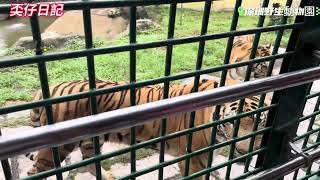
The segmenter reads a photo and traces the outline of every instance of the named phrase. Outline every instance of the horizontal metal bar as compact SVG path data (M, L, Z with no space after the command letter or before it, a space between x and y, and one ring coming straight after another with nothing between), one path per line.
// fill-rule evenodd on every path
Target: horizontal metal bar
M91 8L89 9L96 8L106 8L116 7L137 6L147 6L154 5L169 4L173 2L172 0L105 0L101 1L97 0L91 0L89 1L69 1L63 2L64 4L64 10L82 10L86 8ZM3 4L5 5L0 5L0 13L8 13L10 9L10 4ZM174 2L179 3L202 2L206 1L204 0L174 0Z
M306 99L310 99L315 97L320 96L320 92L316 92L318 93L313 93L306 96Z
M300 118L299 119L300 123L301 122L308 119L318 115L320 114L320 110L316 111L308 115L304 116Z
M237 99L283 89L308 83L320 78L320 67L315 67L271 77L264 78L239 84L186 95L150 103L99 114L41 127L26 131L22 133L0 137L0 159L4 159L10 156L24 153L50 146L56 146L81 140L87 138L116 131L120 129L127 128L145 123L156 118L162 118L180 112L186 112L195 110L232 101Z
M264 180L277 179L291 173L292 172L307 165L308 162L307 162L306 158L300 156L288 161L288 162L274 168L269 169L262 172L254 176L247 178L249 180ZM320 149L317 149L311 152L308 152L309 157L313 162L319 159L320 159Z
M50 54L40 55L36 56L26 57L11 59L4 59L0 61L0 68L10 67L14 66L32 64L47 61L63 60L71 58L77 58L84 57L90 55L108 54L113 53L129 51L134 50L147 49L161 47L170 45L174 45L191 43L210 40L225 38L232 36L236 36L255 33L256 32L268 32L283 29L303 28L303 23L297 23L295 24L291 24L270 26L266 27L256 28L246 30L225 32L213 34L196 36L173 39L170 39L159 41L136 44L133 43L125 45L108 47L102 48L94 48L83 50L64 52L57 52Z
M110 88L104 88L100 89L90 90L86 92L72 94L64 96L38 101L31 102L23 104L12 106L4 107L0 108L0 115L14 112L33 108L42 106L47 105L55 104L68 101L75 100L83 98L105 94L132 88L137 88L149 85L157 84L165 82L172 81L195 76L198 75L206 74L220 71L224 69L229 69L248 65L249 64L257 63L290 56L294 54L294 52L288 52L282 54L265 57L257 58L253 60L249 61L244 61L239 63L231 64L227 64L220 66L215 67L202 70L197 70L192 72L165 77L134 83L123 85L118 86Z
M312 177L316 175L319 175L320 174L320 170L319 170L315 172L314 172L299 179L300 180L311 180L309 179L313 180L309 177ZM314 179L318 179L320 178L316 178Z
M234 158L218 165L202 170L187 177L182 178L182 180L191 180L206 174L210 172L212 172L216 170L224 167L230 164L241 161L241 160L246 159L250 157L252 157L258 154L265 152L268 149L266 148L263 148L256 150L241 156L236 158Z
M144 170L139 171L126 176L122 179L129 179L135 177L137 177L141 175L146 174L153 171L158 169L164 167L171 165L184 160L187 158L191 158L191 157L205 153L211 150L217 149L231 144L242 140L250 138L252 135L250 134L261 134L261 132L266 132L267 130L271 130L271 127L270 127L258 131L254 133L249 134L245 136L235 138L228 141L211 146L206 147L181 156L170 161L168 161L155 165ZM217 166L220 167L216 169L218 169L227 165L234 163L229 161L222 165L218 165L211 168L216 168ZM263 148L256 150L259 152L265 151L268 148ZM247 156L245 157L254 156L249 153L245 155Z
M318 147L319 147L320 143L318 140L317 142L313 144L308 147L303 148L302 151L305 152L311 150L309 149L314 149Z
M315 133L319 131L320 131L320 128L318 128L313 130L312 130L305 133L301 135L294 138L293 137L293 141L297 141L305 137Z
M233 180L242 180L248 177L249 176L259 173L264 170L263 167L260 167L251 171L249 171L237 177L233 178Z

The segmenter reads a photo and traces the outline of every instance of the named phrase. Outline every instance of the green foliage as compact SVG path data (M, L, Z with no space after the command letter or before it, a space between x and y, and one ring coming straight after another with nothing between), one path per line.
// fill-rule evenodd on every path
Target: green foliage
M31 56L35 53L31 50L29 50L22 48L8 48L7 50L6 48L5 55L6 56L15 56L19 57L22 56L20 57L27 56Z

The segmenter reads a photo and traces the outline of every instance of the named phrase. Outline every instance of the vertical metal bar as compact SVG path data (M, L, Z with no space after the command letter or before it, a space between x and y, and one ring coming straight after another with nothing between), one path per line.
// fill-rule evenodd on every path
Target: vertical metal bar
M252 50L250 54L249 60L254 59L255 57L258 46L261 33L262 32L256 32L255 34L254 41L252 46ZM233 133L232 138L236 138L238 136L238 132L240 127L240 119L236 119L234 125L234 129ZM246 81L250 80L251 71L252 71L253 64L249 64L247 67L247 69L244 81ZM229 153L229 160L232 160L234 156L234 152L236 143L232 143L231 146ZM241 99L239 103L239 104L237 112L239 114L243 111L243 107L244 105L245 99ZM260 16L259 18L257 27L262 27L264 23L265 17L266 16ZM231 164L227 166L226 177L226 179L230 179L230 175L232 166L232 164ZM262 7L268 7L269 1L270 0L264 0L262 4Z
M87 8L83 10L83 19L84 27L85 41L86 49L89 49L93 47L92 33L91 14L90 10L91 9ZM89 79L89 86L90 90L92 90L96 89L95 77L94 56L92 55L88 55L87 58L88 75ZM96 97L95 97L90 96L90 111L91 115L96 114L97 114L97 106ZM99 155L101 152L100 153L100 148L99 137L94 137L93 140L95 155ZM96 175L96 179L100 180L101 178L102 180L101 169L101 162L100 161L96 162L95 161Z
M207 32L208 25L209 21L211 5L212 0L206 0L204 8L203 16L202 20L201 35L205 35ZM205 46L205 41L200 41L198 50L196 66L196 70L200 70L202 66L203 59ZM187 135L187 145L186 152L187 154L192 152L192 140L193 133L191 133ZM197 92L198 90L200 75L196 75L194 81L194 83L193 92ZM185 169L184 176L188 176L189 174L189 172L190 158L186 158L185 163ZM192 112L191 115L189 123L189 128L193 128L194 126L195 116L195 112Z
M178 3L174 2L170 4L169 21L168 28L168 32L167 39L171 39L174 38L174 34L176 15L177 4ZM169 76L171 72L172 53L173 47L172 45L168 45L167 48L166 54L165 71L165 76ZM160 144L160 148L159 163L160 163L164 162L165 146L165 141L162 141ZM170 82L166 81L165 83L164 81L163 99L167 99L169 96L169 92ZM166 123L167 119L165 117L161 122L161 129L160 136L164 136L166 133ZM158 179L161 180L163 179L163 167L161 167L160 169L159 167L159 172Z
M278 50L280 46L283 33L284 33L284 30L279 30L276 38L274 47L272 51L272 55L274 55L278 53ZM256 131L260 122L261 119L260 118L261 112L257 113L256 119L255 119L252 131ZM270 76L272 75L272 71L274 66L275 60L271 60L270 62L269 60L269 65L267 70L266 77ZM253 136L250 140L249 148L248 153L252 152L253 150L255 140L256 136ZM260 97L259 103L258 106L260 109L264 104L266 94L262 94ZM249 166L252 158L247 158L245 164L244 173L248 172ZM289 16L283 16L281 23L282 24L286 24L288 17ZM292 4L292 0L287 0L286 5L290 7Z
M238 22L239 17L238 10L242 3L242 0L237 0L235 3L232 20L231 24L230 31L232 31L236 30ZM228 39L225 55L224 60L224 64L229 64L229 61L232 49L233 44L234 36L230 36ZM225 82L227 74L227 69L226 69L222 71L220 82L220 87L223 87L225 84ZM213 126L211 136L211 145L214 145L216 137L217 126ZM212 162L213 158L213 154L214 150L210 151L209 152L207 168L211 167ZM221 105L217 105L214 114L214 119L219 119L220 113ZM208 180L210 179L210 173L208 173L207 175L206 173L205 179Z
M5 179L7 180L11 180L13 176L12 175L11 169L8 159L4 159L6 160L1 160L1 163ZM1 130L0 128L0 136L2 135Z
M230 31L232 31L236 30L238 22L239 17L238 10L242 3L242 0L237 0L235 3L232 20L231 24ZM234 36L230 36L228 39L225 55L224 60L224 64L229 64L229 61L231 54L234 38ZM220 82L220 87L221 87L225 86L225 82L228 70L226 69L222 71ZM215 140L217 127L215 125L212 129L211 140L211 144L215 144L214 143ZM220 114L221 105L217 105L214 114L214 118L217 119L219 118ZM212 157L213 151L211 152L210 150L209 155L207 167L211 167L212 161ZM210 176L210 174L206 174L206 180L209 180Z
M130 15L129 34L129 38L130 44L132 44L136 43L136 8L137 7L134 6L130 7ZM129 56L130 54L130 82L136 82L136 52L135 50L131 50ZM131 169L131 173L134 173L136 170L136 151L134 150L133 149L130 153ZM131 88L133 89L130 89L130 100L131 106L137 105L136 104L136 92L135 88ZM132 145L136 143L136 132L135 127L132 127L131 129L131 133L130 144Z
M41 55L43 52L41 46L41 33L38 19L39 18L35 15L30 18L33 39L36 45L36 55ZM43 97L43 99L46 99L50 97L50 94L48 82L48 78L46 66L45 62L39 62L38 65L39 79L40 77L41 86ZM52 147L52 152L54 163L54 165L56 168L61 166L60 162L60 158L58 150L58 148L54 147L53 149ZM52 124L54 123L52 110L52 106L51 105L49 106L45 106L47 120L48 124ZM56 176L58 180L62 180L62 174L57 172Z
M239 16L238 12L238 8L241 6L242 2L242 0L237 0L235 4L235 8L234 8L232 20L231 24L230 31L232 31L236 30L238 22ZM234 38L234 36L230 36L228 39L225 55L224 60L224 64L229 64L229 61L231 54ZM225 82L228 70L226 69L222 71L220 83L220 87L223 87L225 84ZM220 113L220 110L218 111L216 110L215 114L216 113ZM217 108L218 109L220 109L220 106Z

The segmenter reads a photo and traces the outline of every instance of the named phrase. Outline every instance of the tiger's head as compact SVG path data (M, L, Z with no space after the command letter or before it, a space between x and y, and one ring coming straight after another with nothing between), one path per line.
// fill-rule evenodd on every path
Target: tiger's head
M240 119L240 124L238 133L238 137L241 137L247 135L251 133L256 119L257 119L257 114L252 115L244 117ZM239 103L239 99L238 101L227 103L225 103L221 110L221 119L223 119L237 115ZM255 97L249 97L251 98L246 98L244 103L243 112L250 112L256 109L258 109L259 98ZM236 156L242 155L247 153L250 145L251 138L249 138L244 140L237 142L235 147L236 149ZM266 112L262 112L260 115L260 121L258 126L258 130L264 128L266 124L267 114ZM228 124L230 125L226 126L225 125L228 138L228 139L232 139L232 135L234 130L234 125L231 123ZM262 136L260 135L261 136L256 136L253 149L257 149L260 147Z
M250 59L250 55L252 50L252 42L248 42L241 44L241 46L234 47L231 53L230 60L230 64L238 63L240 62L247 61ZM258 78L265 77L266 75L269 63L267 62L261 62L253 65L253 70L251 74L251 77ZM244 80L246 74L247 68L247 66L241 66L243 67L233 68L235 69L230 69L230 78L235 79ZM258 46L256 53L256 57L261 57L270 56L271 54L272 48L271 44L267 45Z
M254 76L255 78L259 78L266 77L267 73L267 68L268 70L269 63L268 61L264 61L264 62L254 64L253 67ZM265 45L259 46L256 53L256 57L263 57L270 56L272 51L272 47L270 43L269 45Z

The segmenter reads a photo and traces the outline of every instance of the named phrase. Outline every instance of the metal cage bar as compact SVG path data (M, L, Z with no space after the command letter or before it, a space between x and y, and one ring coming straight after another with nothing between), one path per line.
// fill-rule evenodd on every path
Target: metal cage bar
M43 54L42 47L41 48L42 41L41 37L39 21L37 16L33 15L30 19L30 21L32 33L33 40L35 41L35 54L38 56L42 54ZM43 99L47 99L50 98L50 93L48 79L47 71L45 62L39 62L37 65L38 69L41 88L42 94ZM56 168L61 166L60 161L60 157L59 152L57 147L52 147L52 153L53 161L54 165ZM52 124L54 123L52 107L51 105L46 105L45 108L46 115L47 121L48 124ZM63 178L61 173L57 173L56 176L57 180L62 180Z
M209 22L210 12L212 0L206 0L205 2L203 16L202 20L201 35L205 35L207 32L207 30ZM205 46L205 41L200 41L198 47L198 51L196 65L196 70L200 70L202 66L203 59ZM192 152L192 147L193 135L191 132L187 137L187 141L186 154L188 154ZM194 75L194 83L193 92L198 92L200 77L200 75L196 75L195 77ZM189 122L189 128L193 128L194 127L195 119L195 112L194 110L191 114L191 116ZM184 176L188 176L189 174L189 170L190 160L188 157L185 161L185 169Z
M135 44L136 42L136 6L132 6L131 8L130 6L130 14L129 33L129 43L131 44ZM136 82L136 51L132 49L129 53L130 63L130 83L132 83ZM131 173L134 173L136 170L136 152L137 151L133 150L130 153L130 157ZM136 103L136 89L131 87L130 92L130 105L135 107ZM134 145L136 142L136 131L135 127L131 127L130 134L130 145Z
M93 40L92 35L93 37L92 31L91 14L91 10L89 9L85 9L82 11L83 15L84 32L85 36L85 45L86 49L94 48L93 47ZM87 58L87 65L89 81L89 89L92 90L96 89L95 67L94 62L94 57L93 55L89 55L85 58ZM90 114L93 115L98 113L97 108L97 104L96 97L94 96L90 96L89 100L90 104ZM91 140L93 141L95 155L99 155L101 153L100 150L100 146L99 137L95 137ZM96 174L96 179L98 180L102 178L101 169L101 163L99 162L95 162Z
M170 4L169 18L168 30L167 39L172 39L174 38L174 34L176 17L177 3L173 2L174 3ZM171 71L172 57L173 46L172 45L168 45L166 51L165 70L165 77L170 76ZM160 163L164 162L165 146L165 141L160 142L159 162ZM163 95L163 99L167 99L169 96L170 85L170 81L166 81L164 82ZM160 136L164 136L166 133L167 124L166 126L167 119L165 118L161 120L161 129ZM158 179L161 180L163 179L163 172L164 172L163 168L159 168L159 172Z
M308 166L308 160L305 158L301 156L299 156L285 163L275 167L271 168L260 173L249 178L247 179L250 180L262 180L277 179L280 177L282 177L298 169L306 166L307 164ZM320 149L317 149L309 153L309 157L308 157L311 161L315 161L319 159L320 159ZM312 174L310 174L306 179L312 176L316 175L316 173Z

